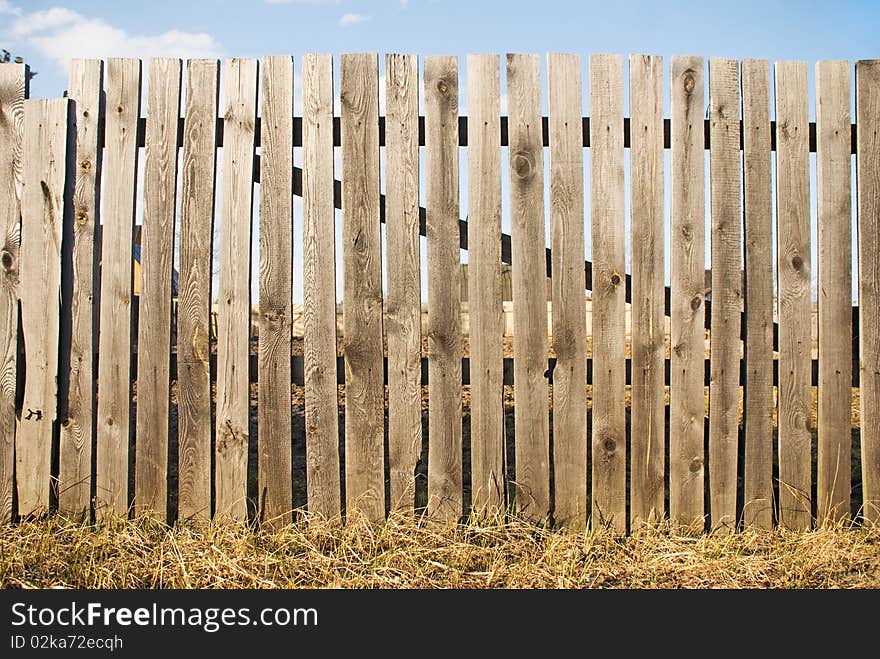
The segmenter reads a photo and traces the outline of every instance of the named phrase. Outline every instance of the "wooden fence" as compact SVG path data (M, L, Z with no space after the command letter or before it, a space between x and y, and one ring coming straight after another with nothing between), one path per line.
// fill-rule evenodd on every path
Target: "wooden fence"
M379 114L379 58L373 53L340 57L340 116L334 116L333 58L305 54L296 77L292 57L229 60L223 74L225 106L219 109L220 62L151 59L142 118L142 62L132 59L74 60L65 99L28 100L24 65L0 64L0 518L7 520L51 508L74 513L152 513L163 519L255 516L284 521L297 506L330 518L357 509L373 520L416 508L441 521L513 509L529 518L573 526L608 524L619 532L658 517L723 530L779 524L794 528L851 515L880 522L880 64L825 61L815 65L816 123L810 123L807 64L787 62L761 61L672 57L668 72L659 56L631 56L601 55L588 57L589 118L582 115L582 59L572 55L506 57L507 116L501 116L500 57L466 57L467 117L458 115L463 89L455 57L425 57L390 55L385 59L385 115ZM303 281L302 339L292 337L292 281ZM505 338L502 272L511 269L513 341ZM135 224L142 224L138 298L133 297L132 240ZM251 267L259 272L259 338L251 328ZM459 250L468 250L466 336L463 332ZM813 356L811 282L818 268L818 359ZM818 263L811 263L811 193L818 196ZM459 158L466 145L467 219L461 219ZM344 283L342 331L337 335L336 276ZM853 209L858 213L858 270L851 252ZM294 233L294 196L302 197L302 233ZM711 245L711 305L705 281L707 236ZM852 209L851 159L856 158L857 208ZM253 236L255 190L259 190L259 236ZM671 254L671 286L663 286L667 246ZM335 243L336 209L342 208L342 242ZM422 281L427 281L427 325L422 325ZM816 191L810 186L810 153L816 152ZM218 201L219 245L213 245L215 196ZM253 239L259 240L259 269L251 261ZM665 239L667 206L671 208L671 245ZM179 297L171 298L176 253ZM509 195L502 199L502 170L508 171ZM295 241L302 241L303 263L293 259ZM850 302L856 277L861 311ZM333 170L336 147L341 147L341 173ZM854 386L861 406L853 429ZM590 258L585 262L585 232L591 232ZM502 207L513 231L502 234ZM420 270L423 235L428 270Z

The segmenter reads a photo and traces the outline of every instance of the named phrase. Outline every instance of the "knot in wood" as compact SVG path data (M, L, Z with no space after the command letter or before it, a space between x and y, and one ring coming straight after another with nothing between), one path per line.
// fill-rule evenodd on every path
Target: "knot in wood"
M798 254L792 258L791 263L792 267L796 270L800 271L803 266L803 259Z
M684 78L684 86L685 92L689 94L692 93L695 87L695 78L691 73L687 73Z
M694 457L690 462L689 469L691 473L696 473L701 469L703 464L703 460L699 457Z
M89 111L88 110L84 110L83 112L83 116L84 118L88 118L90 115Z
M91 162L88 160L84 160L81 164L81 168L84 172L88 172L91 168Z
M697 295L692 298L690 303L691 309L694 311L698 310L701 305L702 301L701 296Z
M124 110L124 106L121 104L120 103L117 107L117 111L118 113L122 113Z
M445 95L448 93L449 89L448 85L445 80L440 80L437 84L437 89L441 94Z
M533 175L534 169L534 163L532 154L524 151L518 151L513 156L513 168L514 172L519 179L528 179Z
M607 453L612 453L616 450L617 446L617 442L615 438L611 436L607 436L602 440L602 444L603 450Z
M76 215L77 223L80 225L85 225L88 221L88 213L84 210L80 209Z
M617 273L613 273L610 279L611 285L616 287L617 286L621 283L621 278L619 274Z
M2 250L2 256L0 256L0 262L2 262L2 266L6 272L11 270L14 262L12 254L6 250Z

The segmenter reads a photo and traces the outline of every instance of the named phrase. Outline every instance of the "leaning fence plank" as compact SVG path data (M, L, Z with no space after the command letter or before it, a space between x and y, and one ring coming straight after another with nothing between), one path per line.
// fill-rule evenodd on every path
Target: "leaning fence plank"
M293 106L294 82L293 61L290 56L274 56L263 59L261 91L262 95L259 240L260 246L259 286L260 294L258 427L259 447L259 504L261 517L278 524L289 522L293 505L291 449L292 434L291 409L292 224Z
M303 99L303 201L304 309L303 314L305 414L306 420L307 490L309 512L331 518L339 517L341 510L337 392L336 280L335 231L333 188L334 173L333 144L333 80L331 55L306 54L302 61Z
M16 437L16 474L19 514L23 516L47 510L50 502L50 467L54 425L57 407L59 338L60 334L61 250L64 225L69 218L65 218L65 184L69 101L65 99L27 100L24 105L24 140L23 185L21 209L21 261L20 280L22 332L27 370L21 416Z
M127 514L129 507L129 427L131 396L132 254L137 162L137 125L140 109L141 63L138 59L107 59L107 81L104 152L102 169L104 180L102 230L102 247L97 422L97 463L95 507L97 514Z
M232 59L227 62L222 181L222 203L220 237L220 277L217 362L217 402L215 464L216 515L244 519L247 513L247 458L249 439L249 377L251 246L253 178L258 62L253 59Z
M546 378L547 350L546 286L545 279L544 193L540 69L540 58L535 55L507 55L507 68L510 146L509 151L512 239L514 316L514 362L516 494L515 498L518 511L537 522L546 518L550 510L548 383Z
M767 60L744 60L742 64L743 149L746 307L747 315L745 405L745 452L743 522L748 527L767 529L772 527L774 506L772 486L773 430L773 289L771 179L769 97L769 67Z
M704 512L704 331L705 265L703 112L704 108L704 66L702 57L674 56L671 63L671 118L672 216L670 434L670 519L681 525L702 524Z
M0 232L2 269L0 269L0 523L11 522L13 511L13 498L14 450L16 423L17 350L19 319L18 308L19 286L19 243L20 201L22 178L23 109L26 92L27 66L22 64L0 64Z
M216 147L216 125L219 79L219 62L215 60L189 60L187 67L186 113L183 138L182 189L180 208L180 257L177 338L178 415L178 515L180 519L208 519L211 514L211 409L210 348L211 290L214 218Z
M180 59L151 59L150 66L145 143L144 203L141 252L138 342L138 399L136 425L135 492L135 512L152 512L161 519L166 518L168 451L172 275L175 229L178 133L182 68Z
M852 358L852 309L851 197L850 64L846 61L821 61L816 64L818 227L819 383L818 426L817 515L819 521L834 521L850 515L851 460Z
M811 520L811 441L810 422L812 406L811 377L811 340L809 150L806 64L802 62L777 62L775 66L775 86L777 133L777 231L779 340L778 431L779 453L779 503L780 525L794 529L810 528Z
M344 303L343 307L345 382L345 441L346 509L349 514L357 509L371 521L382 520L385 514L384 465L383 315L379 207L378 56L374 54L343 54L341 61L341 133L342 155Z
M653 522L663 517L665 503L665 402L664 379L665 334L664 311L664 185L663 118L663 61L659 56L631 55L630 60L631 155L632 337L632 368L630 517L632 527L641 522Z
M587 520L586 323L584 309L584 221L581 71L580 56L552 53L547 57L550 158L550 203L553 264L552 293L553 346L557 361L553 373L553 429L555 500L554 515L556 522L575 528L583 528Z
M627 525L626 502L626 440L624 395L625 381L625 283L623 128L623 58L615 55L591 55L590 60L591 157L591 205L593 272L593 344L592 497L593 525L607 524L619 532L625 532Z

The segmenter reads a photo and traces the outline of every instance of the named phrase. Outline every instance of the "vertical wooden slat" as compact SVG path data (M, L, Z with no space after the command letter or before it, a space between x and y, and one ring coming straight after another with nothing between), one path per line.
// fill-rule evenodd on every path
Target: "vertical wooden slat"
M258 62L252 59L232 59L227 62L226 81L227 106L224 111L224 129L220 250L220 286L218 324L217 373L217 401L215 467L216 514L241 519L247 515L246 497L247 457L249 438L249 372L251 243L254 155Z
M49 509L50 467L58 389L57 383L60 324L61 249L65 212L65 184L69 101L65 99L46 100L29 100L24 103L24 137L23 186L21 208L21 255L20 286L22 331L27 369L21 415L15 440L18 511L22 516Z
M584 254L583 143L581 115L581 62L579 56L553 53L547 57L550 158L550 202L552 254L552 301L553 345L557 360L553 375L553 429L555 496L555 522L574 528L584 528L587 518L586 350L586 325L583 264Z
M260 171L260 260L259 277L260 295L258 424L259 432L259 504L263 518L279 524L289 521L293 504L291 467L291 362L292 238L293 90L294 84L293 61L290 56L264 57L262 68L261 166Z
M333 80L331 55L306 54L302 61L303 99L303 204L304 303L303 320L304 344L304 371L308 510L331 519L338 517L341 511L337 393L336 290L335 224L333 194L334 165L333 152Z
M607 524L619 532L626 532L626 450L624 394L625 380L625 284L623 133L623 74L622 57L615 55L591 55L590 60L591 156L591 202L593 277L593 357L592 484L592 515L594 525Z
M773 395L773 292L770 128L769 105L769 66L767 60L743 60L742 67L743 147L746 311L747 315L745 404L745 449L743 521L746 526L770 530L773 522L772 462L773 456L772 443L774 402Z
M386 330L388 358L388 435L391 509L412 514L415 494L415 471L421 452L421 306L419 230L418 63L415 55L386 55L386 160L387 164L385 216L386 220L388 280Z
M19 237L22 172L23 117L26 88L27 67L22 64L0 64L0 242L0 263L2 267L0 271L0 524L12 521L13 499L14 450L16 423L17 345L19 320L18 307L19 285Z
M501 251L501 178L499 57L495 55L469 55L467 62L469 131L468 162L468 222L469 226L468 281L469 343L471 387L471 453L472 507L477 511L491 516L503 511L506 501L503 413L502 290Z
M851 194L850 64L846 61L821 61L816 64L817 180L818 190L819 364L817 511L819 522L849 517L850 511L851 461L852 355L851 307L852 303Z
M704 67L702 57L674 56L671 63L671 126L672 214L670 433L670 517L676 523L688 526L702 521L704 512L704 319L705 278L704 173Z
M178 516L182 519L196 518L207 519L211 514L211 406L210 351L211 292L216 166L216 125L219 79L219 62L215 60L189 60L187 67L186 113L183 140L182 185L180 212L180 261L177 335L178 407Z
M385 511L384 480L384 429L383 318L379 204L378 78L378 59L375 53L343 54L341 61L341 134L342 156L344 299L343 317L345 348L345 442L346 508L348 512L358 510L373 522L383 519Z
M95 507L98 514L128 514L129 430L131 394L132 254L137 162L137 125L140 109L141 63L138 59L107 59L107 84L103 165L104 186L102 228L102 245L97 422L97 481Z
M547 364L547 323L545 270L544 191L540 71L540 58L535 55L507 55L509 153L512 238L514 317L514 342L516 501L518 511L530 519L541 521L549 514L549 434Z
M876 310L880 308L880 60L863 60L856 63L857 158L858 211L859 231L860 381L860 425L863 499L863 515L866 521L880 526L880 327Z
M141 275L138 338L138 398L136 426L135 512L148 511L165 520L167 499L171 318L172 276L175 230L178 128L179 122L182 65L180 59L151 59L150 66L145 146L144 204L140 267Z
M664 292L664 161L663 138L663 61L659 56L631 55L630 60L631 156L632 336L631 466L631 527L640 522L654 522L664 515L665 423L664 361L665 353Z
M802 62L777 62L775 66L775 83L777 138L777 258L779 333L778 431L779 453L779 504L780 524L793 529L809 528L811 521L811 443L810 422L812 406L811 377L811 341L809 149L806 64Z

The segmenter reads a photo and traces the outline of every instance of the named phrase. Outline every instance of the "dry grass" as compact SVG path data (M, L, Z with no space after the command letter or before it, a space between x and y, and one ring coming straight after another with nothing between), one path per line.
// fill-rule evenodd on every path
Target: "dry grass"
M353 522L345 527L313 521L270 531L233 523L169 527L146 519L105 521L92 526L56 515L0 528L0 586L7 588L58 587L105 588L585 588L853 588L880 587L880 531L844 525L810 532L743 532L730 536L677 534L662 525L622 539L604 531L581 533L548 530L515 520L503 525L470 524L452 527L398 518L377 526Z

